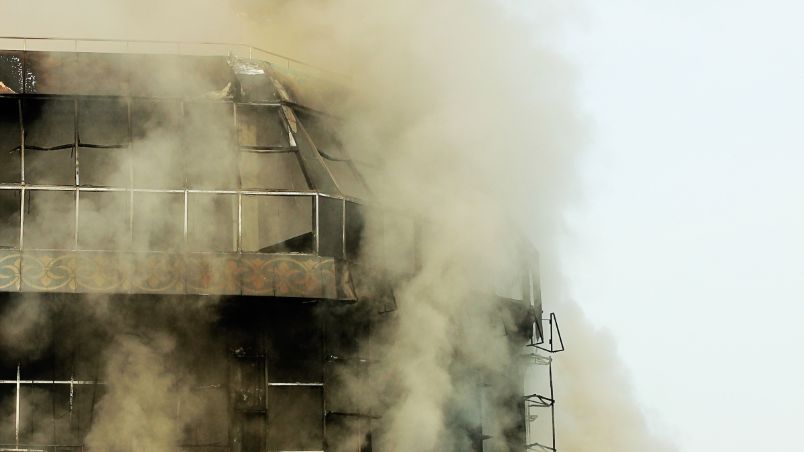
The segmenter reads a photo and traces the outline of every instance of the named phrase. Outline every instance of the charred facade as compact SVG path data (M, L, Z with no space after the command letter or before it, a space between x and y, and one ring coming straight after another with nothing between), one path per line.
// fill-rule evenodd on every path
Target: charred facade
M166 433L180 451L380 451L372 438L384 415L381 404L367 402L355 394L377 387L374 366L383 360L383 348L372 343L377 329L392 328L396 306L392 282L379 279L360 263L361 239L372 193L361 175L361 163L352 160L337 138L338 119L327 114L325 98L305 89L304 75L255 58L148 54L18 51L0 51L0 244L0 309L7 318L35 303L35 344L2 344L0 366L0 450L84 451L92 441L92 426L121 407L104 401L120 389L109 378L109 366L118 365L118 374L149 380L126 356L140 356L141 346L158 352L142 358L171 376L167 401L177 431ZM524 370L501 369L520 384L511 385L505 429L492 429L483 408L484 376L466 384L477 389L477 419L457 416L449 427L465 431L473 450L524 450L533 401L552 408L552 397L523 399ZM538 279L533 263L523 258L515 289L499 297L499 320L514 350L544 345ZM410 222L410 234L400 238L410 250L409 273L416 273L416 227L411 219L389 214L387 221ZM115 450L147 450L131 442L116 444ZM155 332L171 330L171 339L164 344Z

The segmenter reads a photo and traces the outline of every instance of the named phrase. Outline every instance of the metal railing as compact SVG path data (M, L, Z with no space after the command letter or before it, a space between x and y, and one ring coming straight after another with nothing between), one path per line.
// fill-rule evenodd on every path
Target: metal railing
M319 77L332 78L345 78L342 74L264 49L247 44L222 42L202 42L180 41L104 39L100 38L31 37L9 36L0 36L0 49L15 51L49 51L107 53L125 53L212 56L233 56L266 62L281 68Z

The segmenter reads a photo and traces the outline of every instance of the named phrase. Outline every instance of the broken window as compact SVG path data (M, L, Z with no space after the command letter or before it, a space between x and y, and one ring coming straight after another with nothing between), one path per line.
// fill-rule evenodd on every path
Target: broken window
M134 197L132 244L134 249L140 251L150 250L167 251L175 251L183 248L184 198L183 193L167 193L135 192Z
M363 179L358 173L350 157L344 148L340 139L336 134L337 126L332 120L320 115L304 112L296 111L301 122L314 144L323 161L339 188L344 195L364 199L368 197L368 190Z
M75 191L28 190L25 210L23 239L25 249L73 249L75 238Z
M313 252L313 196L289 195L284 196L274 195L242 195L242 250L249 252L278 253L294 252L309 253Z
M284 124L284 118L279 108L272 106L248 105L238 104L237 109L238 135L240 148L261 149L285 149L290 147L288 133Z
M0 54L0 83L4 84L9 89L18 94L22 94L24 89L23 64L24 53L17 51L2 51Z
M184 163L188 186L194 188L217 189L238 188L238 153L235 145L233 107L231 103L205 102L191 102L185 104L184 118L183 122L185 154Z
M342 200L323 196L318 197L319 208L318 212L319 226L319 255L339 258L343 258L343 224L344 206Z
M133 162L133 181L134 187L155 189L166 188L181 188L185 187L182 151L182 136L180 129L182 114L182 107L178 101L132 100L131 107Z
M21 180L21 133L19 117L19 107L18 100L14 99L0 99L0 183L19 183Z
M21 190L0 190L0 248L19 248L19 242L20 216L21 202Z
M275 102L279 100L275 91L271 77L266 74L269 70L270 65L261 61L240 58L232 60L231 66L240 86L240 100L251 102Z
M79 191L78 244L80 249L99 250L114 250L126 248L130 241L131 234L130 229L130 194L126 192L99 192Z
M224 194L210 195L212 194L189 193L188 198L188 247L190 251L232 252L237 250L238 211L236 195Z
M25 94L75 94L77 54L73 52L27 52L25 64L26 69L25 80Z
M27 183L46 185L73 185L75 181L74 149L75 143L75 102L71 100L33 99L28 99L23 102L23 107L25 134L25 178Z
M240 153L240 166L241 186L245 189L254 189L258 190L269 189L304 190L310 189L302 168L297 152L270 153L262 152L247 152Z
M130 164L128 156L129 129L127 104L117 99L86 99L79 102L78 138L79 142L79 178L81 185L125 187L129 185L130 175Z
M342 193L347 196L364 199L369 197L367 188L363 180L346 154L336 148L326 150L319 149L319 153L322 157L326 166L332 175Z

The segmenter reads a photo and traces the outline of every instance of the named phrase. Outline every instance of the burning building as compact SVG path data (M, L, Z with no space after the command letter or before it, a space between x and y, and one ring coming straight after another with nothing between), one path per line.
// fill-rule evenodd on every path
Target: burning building
M2 326L0 349L0 450L31 451L361 451L382 450L387 413L395 397L392 372L385 365L397 310L395 283L417 273L418 222L377 204L362 174L372 169L351 158L338 136L338 118L326 113L333 96L321 91L322 72L249 47L70 41L71 49L30 50L35 40L16 40L0 54L0 275ZM540 408L553 409L552 395L527 390L523 360L549 365L549 358L525 350L559 351L553 316L543 323L536 268L530 255L519 259L514 273L496 292L492 320L507 343L504 354L516 358L493 375L474 370L471 360L456 359L450 371L461 375L445 423L455 450L555 450L555 443L533 441L529 432ZM375 235L409 252L394 258L394 276L363 260L369 226Z

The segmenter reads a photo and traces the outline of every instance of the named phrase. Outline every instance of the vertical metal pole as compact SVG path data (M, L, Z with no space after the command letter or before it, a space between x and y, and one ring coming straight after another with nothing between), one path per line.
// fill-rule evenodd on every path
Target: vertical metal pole
M78 105L79 103L77 97L74 100L74 149L75 153L74 170L75 183L76 187L74 195L75 199L74 228L74 240L73 249L78 250L79 222L79 205L80 199L78 187L80 185L79 162L79 114L80 114Z
M184 177L184 199L183 222L183 235L184 249L186 250L188 242L188 192L189 182L186 171ZM181 141L181 151L182 161L186 161L187 155L187 146L186 135L183 134ZM180 103L180 114L182 122L182 126L184 126L185 116L185 104L183 100Z
M131 97L127 97L128 139L128 154L127 158L129 169L129 234L130 246L133 246L134 236L133 226L134 212L134 192L133 188L134 182L134 160L133 141L132 122L131 101ZM128 42L125 43L128 47Z
M20 249L23 250L24 230L25 198L26 193L25 188L25 130L23 109L22 104L22 100L18 98L18 113L20 129L20 141L21 163L21 179L22 189L20 192L21 199L20 206L20 221L19 244Z
M183 224L184 246L186 250L188 246L188 194L188 190L185 186L184 193L184 212L183 216L184 216Z
M18 98L18 114L20 137L21 175L21 181L24 185L25 181L25 146L24 117L23 113L22 100Z
M20 363L18 362L17 370L16 387L16 396L15 419L15 438L16 448L19 449L20 443L20 379Z
M78 100L76 97L74 100L74 141L73 145L74 155L74 181L75 185L80 185L79 162L79 138L78 134L79 122L79 115Z
M315 254L320 255L320 211L319 200L321 194L317 193L313 196L315 197L314 204L314 210L313 215L314 219L315 239Z
M327 397L327 374L326 369L327 357L330 355L328 347L327 332L327 320L329 316L329 311L326 305L323 309L324 311L320 321L319 327L321 334L321 349L320 362L322 373L322 385L321 389L322 405L322 445L323 450L329 450L329 447L327 439Z
M553 384L552 361L551 359L548 365L549 367L550 395L551 403L551 413L552 447L555 452L556 448L556 439L555 416L555 400Z
M341 200L342 206L342 237L341 249L342 253L341 258L345 260L346 258L346 246L345 242L346 238L346 203L345 199Z
M264 386L264 422L262 427L263 431L263 438L264 450L268 452L269 448L268 425L270 413L269 412L268 396L269 384L268 361L268 355L267 338L264 332L262 332L262 354L263 358Z
M238 191L237 196L238 209L237 213L238 219L237 218L238 223L237 238L237 252L241 254L243 250L242 231L242 192Z

